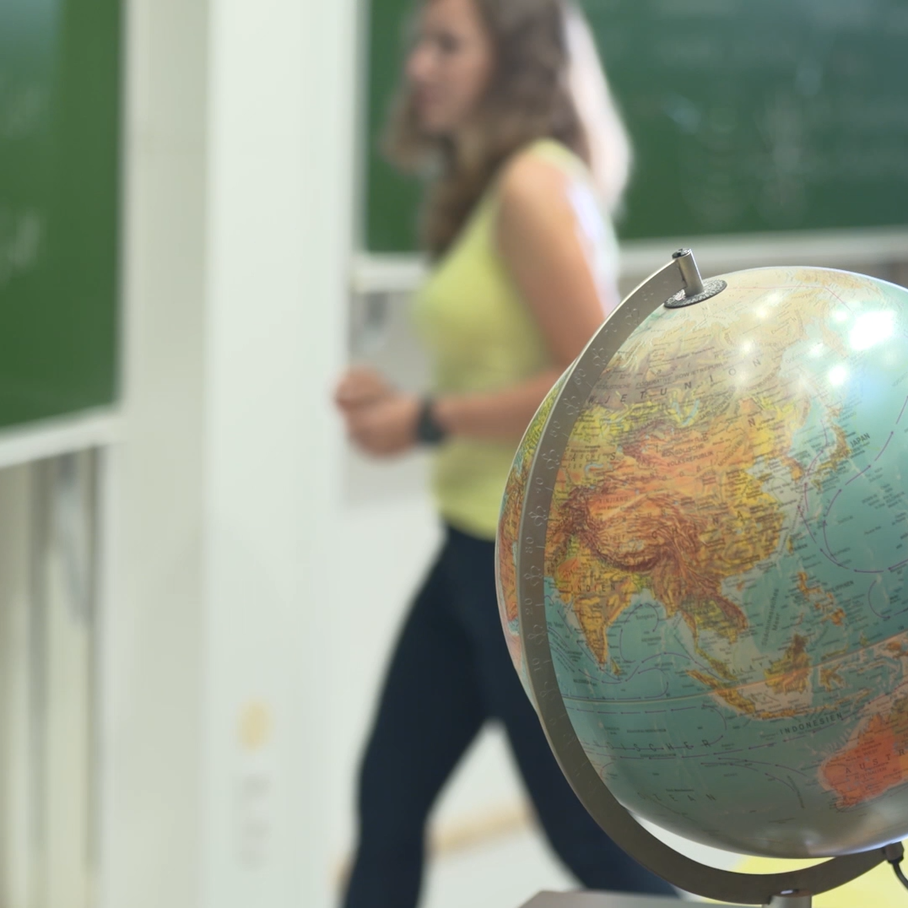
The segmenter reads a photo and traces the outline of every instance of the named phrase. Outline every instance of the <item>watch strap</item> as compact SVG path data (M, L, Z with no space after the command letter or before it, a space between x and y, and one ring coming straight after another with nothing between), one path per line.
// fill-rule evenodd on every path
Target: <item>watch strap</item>
M426 445L438 445L447 438L447 432L436 419L433 412L434 399L430 397L425 397L422 402L417 420L415 432L417 441Z

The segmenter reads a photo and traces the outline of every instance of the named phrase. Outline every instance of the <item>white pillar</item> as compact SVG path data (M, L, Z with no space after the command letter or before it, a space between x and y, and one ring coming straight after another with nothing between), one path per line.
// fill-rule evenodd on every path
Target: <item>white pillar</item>
M203 596L204 358L208 343L205 314L208 55L208 4L181 0L130 0L125 4L122 279L124 363L123 442L103 454L101 474L102 528L100 575L99 867L96 904L100 908L200 908L204 823L200 793L205 770L202 760Z
M209 247L206 461L206 612L208 635L206 707L206 842L203 904L212 908L327 905L329 881L324 791L331 750L326 724L333 674L344 670L343 638L334 635L343 571L352 569L339 536L341 434L328 400L343 357L353 160L354 3L308 3L297 0L213 0L211 8Z
M344 656L333 613L342 559L338 537L341 434L327 400L343 358L353 162L354 2L130 0L128 5L125 278L127 361L124 439L104 464L105 538L101 745L102 763L100 908L322 908L330 903L330 864L323 793L332 750L326 723L333 658Z

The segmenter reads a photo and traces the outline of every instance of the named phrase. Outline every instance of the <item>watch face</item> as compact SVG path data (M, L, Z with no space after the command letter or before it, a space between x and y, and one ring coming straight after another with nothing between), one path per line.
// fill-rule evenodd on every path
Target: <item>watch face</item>
M416 436L418 441L427 444L437 444L444 440L446 433L444 429L438 423L435 419L432 413L432 400L427 398L422 405L416 427Z

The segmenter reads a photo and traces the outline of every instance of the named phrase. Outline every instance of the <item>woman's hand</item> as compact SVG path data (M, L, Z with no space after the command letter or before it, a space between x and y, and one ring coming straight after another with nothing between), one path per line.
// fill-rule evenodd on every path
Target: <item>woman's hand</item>
M382 399L397 394L396 390L381 373L371 367L357 366L347 370L338 383L335 393L335 402L339 409L346 415L356 409L374 404Z
M335 392L335 402L343 415L349 437L362 452L377 457L386 457L403 453L416 445L415 433L421 405L419 397L399 392L381 373L372 368L358 366L348 370L341 379Z
M363 405L344 411L349 436L361 451L375 457L387 457L404 453L416 445L416 428L421 406L420 399L414 395L392 392Z

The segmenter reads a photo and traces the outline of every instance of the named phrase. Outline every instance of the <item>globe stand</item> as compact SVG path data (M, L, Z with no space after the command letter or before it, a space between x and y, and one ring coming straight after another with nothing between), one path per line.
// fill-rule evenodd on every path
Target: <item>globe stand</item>
M792 893L785 895L780 895L773 898L769 903L768 908L811 908L812 904L812 896L808 893Z
M558 894L554 893L540 893L522 908L679 908L684 904L675 898L634 896L616 894L612 895L591 893ZM787 894L775 896L761 908L812 908L812 897L809 893L793 892ZM715 905L711 908L733 908L729 905Z
M558 472L575 419L589 397L599 376L637 327L659 307L679 308L696 304L722 292L726 286L722 281L703 281L690 250L683 250L630 294L612 314L575 363L555 399L537 447L523 503L517 546L518 614L532 696L549 743L565 775L581 802L606 833L633 858L682 890L721 902L775 908L810 908L812 896L834 889L860 876L886 860L898 860L903 852L900 844L836 858L803 870L765 875L730 872L708 867L674 851L642 827L606 788L582 747L562 700L548 639L544 584L547 521L538 517L549 513ZM614 908L678 905L677 901L591 894L539 895L525 908Z
M680 908L684 903L675 898L663 897L651 897L615 894L580 893L569 894L541 893L522 907L524 908ZM776 897L762 908L812 908L812 897L808 894L794 893ZM729 905L715 905L711 908L733 908Z

